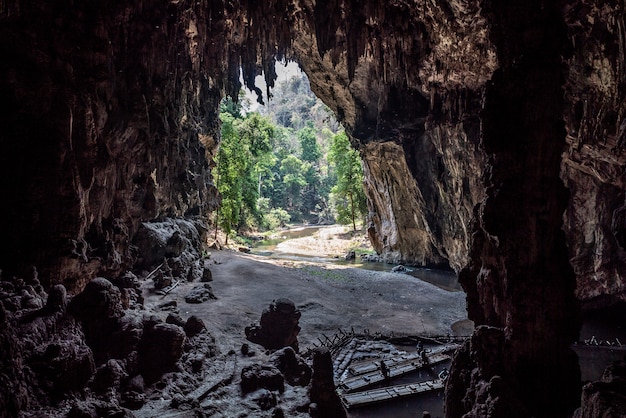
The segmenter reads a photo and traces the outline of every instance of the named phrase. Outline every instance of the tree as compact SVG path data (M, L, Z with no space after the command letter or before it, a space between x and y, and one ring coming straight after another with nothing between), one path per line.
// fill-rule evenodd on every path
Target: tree
M259 198L263 176L269 172L271 177L271 168L275 163L274 158L271 153L273 141L275 137L275 131L271 122L257 113L249 113L243 118L236 117L236 108L228 106L229 110L235 110L235 116L230 112L224 112L219 115L222 124L220 145L215 159L216 163L214 174L221 199L221 204L216 214L216 226L220 226L228 236L234 229L238 231L242 228L251 226L251 220L261 223L263 214L258 210L257 202Z
M299 204L301 199L301 192L303 187L307 184L304 174L310 165L310 163L304 162L292 154L283 159L281 162L280 170L285 188L285 192L287 199L287 209L290 209L290 212L294 213L296 208Z
M315 127L314 129L312 122L308 122L307 126L299 131L298 130L297 136L299 140L301 148L301 159L316 165L322 156L322 152L317 142Z
M338 214L338 222L343 223L347 223L351 222L354 230L356 230L356 219L357 215L364 216L366 212L366 199L363 187L363 172L361 159L357 151L353 149L345 132L341 132L333 136L329 154L329 160L334 167L337 177L337 181L331 190L331 198L335 201Z

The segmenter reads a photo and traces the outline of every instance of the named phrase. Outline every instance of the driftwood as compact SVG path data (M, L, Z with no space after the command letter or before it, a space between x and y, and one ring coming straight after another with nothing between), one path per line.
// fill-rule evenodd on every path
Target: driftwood
M166 287L156 292L162 295L162 297L163 297L167 295L169 293L180 284L180 282L182 281L178 280L177 281L169 286Z
M163 265L163 263L162 263L152 271L146 276L144 280L147 280L151 278L153 274L157 272Z

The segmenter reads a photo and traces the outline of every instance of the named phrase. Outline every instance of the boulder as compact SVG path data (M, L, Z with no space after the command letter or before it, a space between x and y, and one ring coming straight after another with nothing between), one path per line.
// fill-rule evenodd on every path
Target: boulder
M284 392L284 378L279 369L272 365L267 365L253 364L242 369L241 376L241 387L244 394L252 392L262 388L274 391Z
M281 298L274 301L270 304L269 309L265 309L261 315L260 326L251 326L245 328L246 337L250 341L261 345L268 349L278 349L290 346L298 353L298 343L297 336L301 328L298 325L301 314L296 308L294 303L290 299Z
M200 303L217 298L214 294L211 287L209 283L205 283L195 286L185 297L185 301L188 303L192 303L196 304Z

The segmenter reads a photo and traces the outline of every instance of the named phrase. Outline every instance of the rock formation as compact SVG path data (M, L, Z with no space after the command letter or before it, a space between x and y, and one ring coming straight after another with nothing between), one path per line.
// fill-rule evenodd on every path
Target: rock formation
M569 348L579 330L577 298L591 308L625 300L626 251L626 132L625 5L619 0L526 1L436 0L428 2L363 0L175 1L145 0L67 4L59 1L7 0L0 3L0 150L4 160L0 167L0 227L6 244L0 258L6 277L27 277L32 265L38 266L40 280L29 287L17 280L3 304L7 310L44 309L42 293L62 283L71 296L80 293L94 277L119 277L152 255L134 252L142 223L183 216L202 222L219 201L209 171L219 136L218 105L225 93L237 98L240 67L246 85L254 90L254 77L263 70L270 89L274 83L274 59L294 58L308 75L313 91L336 113L364 160L369 211L369 237L384 259L407 264L448 265L455 269L467 294L469 317L480 327L455 361L448 389L448 416L487 415L521 405L534 416L567 416L578 405L577 363ZM14 410L29 407L22 387L15 399L0 401ZM15 340L3 320L3 345L15 353ZM57 287L49 309L63 311L63 295ZM188 275L202 277L202 267L179 262ZM175 259L182 235L164 241ZM6 373L19 376L19 355ZM165 326L154 327L177 340L180 335ZM55 360L82 359L86 350ZM102 375L115 375L116 365L107 365ZM118 312L99 321L119 321ZM99 278L93 286L108 292ZM554 386L563 394L551 400Z
M259 344L267 349L272 350L280 349L286 347L290 347L298 352L298 343L297 336L300 330L298 323L301 315L291 300L283 298L279 298L271 303L269 307L262 312L261 318L258 326L250 326L245 328L246 338L252 342Z

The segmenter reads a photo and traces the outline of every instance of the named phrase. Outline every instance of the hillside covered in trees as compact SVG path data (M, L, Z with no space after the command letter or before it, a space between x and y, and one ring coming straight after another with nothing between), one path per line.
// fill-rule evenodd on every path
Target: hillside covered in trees
M312 93L306 76L302 73L277 84L267 105L251 112L249 103L242 91L237 102L227 97L221 104L220 112L222 140L215 158L216 164L213 173L221 198L221 204L215 219L218 226L227 234L269 230L296 224L328 224L337 222L351 225L354 230L366 214L362 165L359 155L327 107Z

